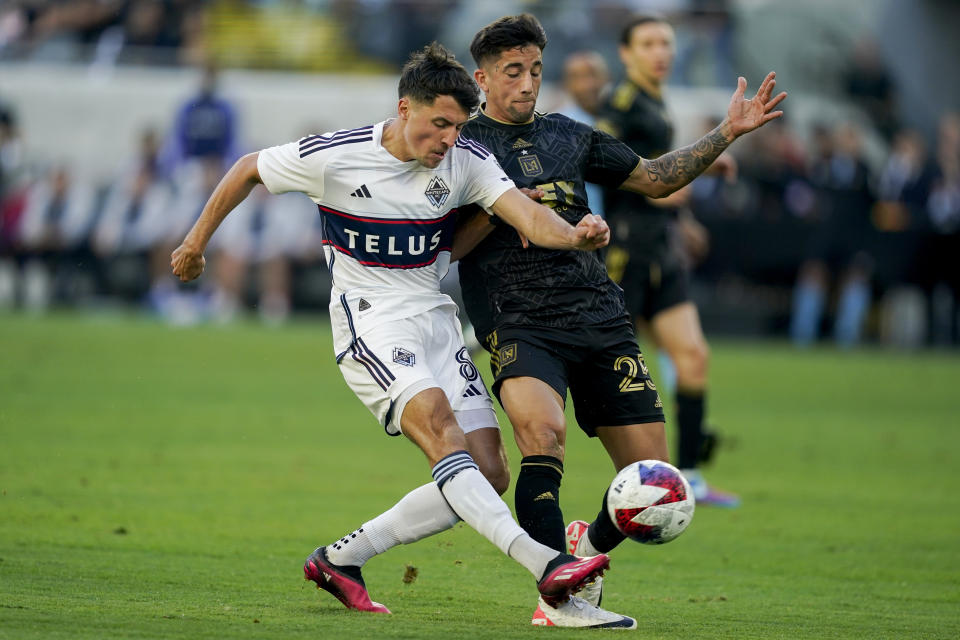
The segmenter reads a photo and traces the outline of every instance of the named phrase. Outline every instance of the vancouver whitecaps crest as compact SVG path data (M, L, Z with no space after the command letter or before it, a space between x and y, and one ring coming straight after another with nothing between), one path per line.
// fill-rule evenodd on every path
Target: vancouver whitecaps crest
M440 177L434 176L430 181L427 186L425 193L428 200L435 208L439 208L443 206L451 192L449 188Z

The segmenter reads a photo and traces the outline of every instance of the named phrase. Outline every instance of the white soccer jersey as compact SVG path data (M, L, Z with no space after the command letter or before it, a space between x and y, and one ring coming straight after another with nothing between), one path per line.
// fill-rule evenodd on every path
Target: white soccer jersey
M452 302L448 295L439 292L439 282L448 270L458 207L476 202L487 210L503 193L514 186L487 149L468 139L460 138L436 168L430 169L414 161L399 161L380 144L385 122L360 128L310 136L285 145L265 149L259 153L258 170L263 183L273 194L299 190L309 196L318 206L322 220L324 251L333 281L330 309L336 353L343 354L363 330Z

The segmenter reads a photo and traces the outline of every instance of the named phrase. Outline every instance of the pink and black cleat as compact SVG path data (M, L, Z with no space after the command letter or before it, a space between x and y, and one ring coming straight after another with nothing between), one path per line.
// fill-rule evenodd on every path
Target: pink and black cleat
M555 607L569 599L572 594L584 588L586 584L603 575L604 570L609 568L610 560L606 553L587 558L582 558L566 554L560 554L549 563L543 576L538 583L538 589L543 599L548 605Z
M304 567L305 579L314 581L319 589L323 589L329 592L348 608L363 611L379 613L391 613L387 607L370 599L360 572L359 567L338 566L329 561L325 547L320 547L307 558Z

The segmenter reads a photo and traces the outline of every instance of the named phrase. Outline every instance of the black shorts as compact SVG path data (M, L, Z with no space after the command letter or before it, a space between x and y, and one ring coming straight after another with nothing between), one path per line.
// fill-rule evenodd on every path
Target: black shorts
M639 260L621 247L611 246L607 252L606 258L608 269L612 279L623 289L627 311L634 319L641 318L649 320L658 313L689 300L689 275L687 270L678 259L670 258L663 261L652 261Z
M620 326L565 330L530 327L515 327L499 329L486 337L485 346L491 354L491 367L494 377L493 391L499 401L501 383L507 378L523 376L536 378L548 384L565 400L569 388L579 426L589 437L595 437L597 426L617 426L664 421L662 402L645 364L631 326L625 322Z

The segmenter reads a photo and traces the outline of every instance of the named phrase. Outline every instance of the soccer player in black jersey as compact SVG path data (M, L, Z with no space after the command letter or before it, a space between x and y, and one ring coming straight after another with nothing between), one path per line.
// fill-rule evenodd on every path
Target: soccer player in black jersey
M740 500L734 495L709 487L697 468L712 452L715 436L704 431L705 403L709 352L696 307L687 294L688 269L681 245L673 238L690 238L702 245L706 244L705 233L686 207L686 189L664 200L652 200L641 194L615 189L605 189L605 207L612 233L612 242L605 258L610 276L623 288L627 309L635 322L642 325L655 344L668 355L676 373L675 398L676 402L677 444L675 463L689 480L698 502L729 507L736 507ZM643 157L657 158L671 148L674 128L663 101L662 88L670 71L674 55L674 35L671 26L660 17L639 14L625 24L620 37L619 52L627 76L613 91L603 108L597 126L621 140Z
M523 457L514 496L518 522L538 541L561 550L568 542L558 499L563 467L566 426L563 409L568 388L571 393L579 426L589 435L598 437L618 470L639 459L668 459L661 402L640 353L620 288L610 280L598 254L554 251L530 245L510 227L490 224L487 216L477 216L464 223L453 253L462 257L460 271L467 311L478 335L491 354L495 392L513 425L515 438ZM774 73L768 75L753 98L745 100L746 79L740 78L723 123L692 145L649 160L641 157L611 136L561 115L535 113L547 35L533 15L505 16L477 32L470 51L479 68L473 75L487 98L478 115L465 126L461 134L493 152L508 175L572 224L590 212L584 189L584 180L660 198L680 189L702 172L738 137L781 115L775 108L786 94L773 95ZM579 556L610 551L624 539L607 515L605 501L586 536L574 531ZM533 623L573 626L602 626L572 610L549 607L540 602Z

